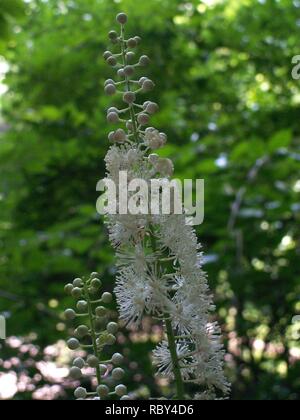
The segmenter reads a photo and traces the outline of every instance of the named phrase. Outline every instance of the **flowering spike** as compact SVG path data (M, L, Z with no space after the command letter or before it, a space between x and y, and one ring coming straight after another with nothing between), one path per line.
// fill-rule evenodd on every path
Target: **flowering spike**
M139 325L144 315L147 314L163 320L166 337L154 352L154 360L160 374L176 382L176 399L188 398L189 383L205 389L204 393L196 395L196 399L216 398L218 390L225 394L229 392L229 385L224 377L223 368L224 351L220 341L220 330L217 324L210 321L213 305L208 286L206 275L202 269L202 254L194 229L186 224L185 215L170 214L166 215L107 214L107 220L111 243L117 250L117 264L119 268L115 290L121 316L128 325ZM150 101L139 102L139 95L151 91L155 86L153 81L144 76L136 81L135 70L150 63L149 57L143 54L134 65L132 51L142 40L138 37L132 37L126 40L124 25L127 21L127 15L119 14L116 21L122 25L119 40L120 51L115 54L106 52L104 56L108 63L115 67L119 82L106 82L105 89L108 94L118 93L127 105L121 117L119 112L109 111L108 121L112 123L122 123L123 127L109 134L109 140L114 143L110 148L106 156L107 178L119 185L120 171L128 171L128 179L141 178L149 185L153 179L170 178L174 171L173 162L167 158L160 158L154 151L163 147L167 141L167 136L149 125L153 114L158 111L158 105ZM127 391L120 385L115 392L120 396ZM115 376L119 377L119 371L115 371ZM110 38L116 39L111 33Z

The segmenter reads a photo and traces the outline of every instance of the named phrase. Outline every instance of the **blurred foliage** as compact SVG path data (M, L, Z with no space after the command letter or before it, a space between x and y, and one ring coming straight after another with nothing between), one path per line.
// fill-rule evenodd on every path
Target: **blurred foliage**
M0 144L0 310L8 315L8 329L11 335L27 336L34 331L41 349L67 336L60 315L68 302L63 293L63 285L75 276L99 270L109 290L113 288L114 260L101 219L95 212L96 183L104 174L103 158L107 149L107 126L104 110L111 102L103 94L103 81L112 75L102 59L102 53L107 47L107 33L114 25L114 15L122 9L130 14L129 33L143 35L142 52L152 57L152 64L147 75L155 79L157 87L151 98L160 102L161 112L152 122L169 134L169 145L161 152L173 158L176 165L176 175L181 178L204 178L206 183L206 218L198 233L204 247L211 287L215 290L219 316L223 325L228 351L228 374L233 383L233 399L299 399L300 365L299 324L292 324L293 317L300 313L300 231L300 143L299 138L300 84L291 77L291 58L299 52L300 0L190 0L152 0L148 2L100 0L32 0L26 2L26 18L21 21L6 52L10 68L5 80L8 90L4 97ZM155 326L148 325L143 334L123 332L121 339L129 359L133 361L128 379L129 389L136 389L142 384L156 396L158 391L153 379L149 354L159 335ZM20 12L19 1L0 0L1 40L9 35L10 16ZM30 398L20 391L16 398Z

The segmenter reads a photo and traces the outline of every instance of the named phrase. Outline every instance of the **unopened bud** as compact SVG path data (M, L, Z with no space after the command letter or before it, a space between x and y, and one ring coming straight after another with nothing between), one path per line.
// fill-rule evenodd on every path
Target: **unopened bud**
M116 18L117 22L121 24L122 25L126 24L128 20L128 18L126 14L124 13L119 13Z

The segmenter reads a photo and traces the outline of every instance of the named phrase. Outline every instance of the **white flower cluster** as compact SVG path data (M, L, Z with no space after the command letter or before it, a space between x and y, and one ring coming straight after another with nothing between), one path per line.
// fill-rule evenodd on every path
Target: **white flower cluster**
M107 221L111 242L117 250L117 262L118 268L116 292L121 317L130 325L138 326L145 314L161 319L166 327L166 338L154 352L154 361L158 367L158 372L185 388L184 394L176 397L187 398L189 384L199 385L203 392L196 395L195 399L216 399L218 391L226 395L230 388L223 371L224 352L220 337L220 329L216 323L211 322L211 315L215 308L210 294L206 275L202 269L202 256L196 234L193 228L186 224L185 215L143 215L117 214L108 216ZM121 23L121 37L114 36L114 42L121 45L121 54L106 52L104 56L110 65L116 68L119 76L125 80L118 82L108 80L105 86L111 86L111 91L118 92L112 88L124 83L123 101L130 106L123 110L113 109L117 116L111 115L112 109L108 113L108 121L116 121L118 115L129 112L129 119L124 121L127 131L120 129L108 136L113 143L106 156L107 176L118 184L120 171L128 171L128 182L132 179L138 177L149 183L152 178L172 177L174 169L172 161L158 156L152 152L164 146L167 140L166 135L151 127L143 130L142 126L149 122L150 115L158 109L157 105L148 101L142 105L136 104L136 95L149 79L143 78L136 82L130 79L136 66L141 65L141 60L137 65L128 67L127 56L131 58L130 45L134 46L137 38L124 39L124 24ZM137 91L130 90L136 83L140 84ZM118 63L118 56L124 57L122 63Z

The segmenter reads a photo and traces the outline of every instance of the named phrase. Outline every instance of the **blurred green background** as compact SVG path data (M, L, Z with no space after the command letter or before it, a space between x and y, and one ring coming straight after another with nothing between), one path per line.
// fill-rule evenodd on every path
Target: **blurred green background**
M103 95L103 81L112 75L101 55L108 45L107 32L115 26L115 13L125 10L130 16L128 30L131 35L142 35L143 41L140 51L153 58L148 74L157 84L151 99L160 103L161 111L152 123L168 133L169 143L163 153L174 159L177 177L204 178L206 183L205 223L197 229L206 255L206 268L213 289L228 351L226 358L228 375L233 384L232 398L237 400L300 399L300 278L300 174L300 127L300 81L292 80L292 56L299 54L300 0L150 0L146 2L133 0L0 0L0 312L7 317L8 341L0 343L0 399L71 399L73 385L67 377L66 365L69 357L63 341L68 335L68 327L62 322L62 312L69 303L63 292L64 284L76 277L98 269L108 290L114 287L114 258L102 220L95 212L96 183L104 174L103 159L108 146L105 109L112 101ZM126 384L141 397L154 396L167 392L168 383L154 379L149 353L161 335L160 328L146 319L143 332L120 332L119 341L128 359Z

